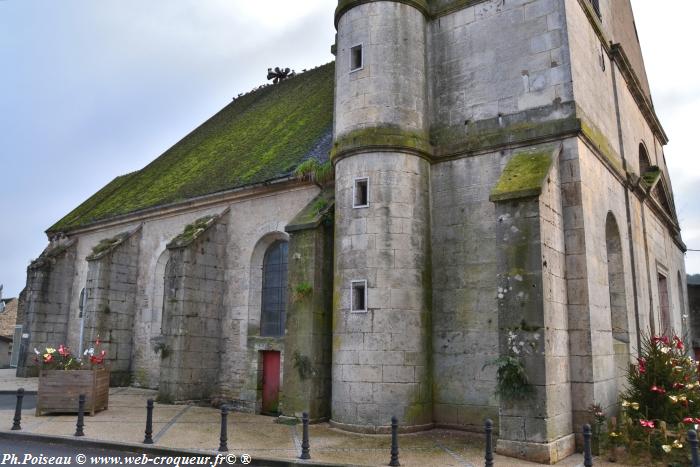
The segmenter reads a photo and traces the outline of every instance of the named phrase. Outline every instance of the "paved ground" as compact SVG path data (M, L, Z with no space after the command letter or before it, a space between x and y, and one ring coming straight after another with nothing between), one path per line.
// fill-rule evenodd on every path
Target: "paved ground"
M23 387L27 391L37 391L38 382L37 378L23 378L19 379L15 377L16 369L12 368L7 369L0 369L0 392L7 391L16 391L19 387Z
M103 459L120 460L127 456L138 457L137 454L126 453L122 451L112 451L103 449L87 448L76 449L75 447L35 441L19 440L14 439L8 440L0 438L0 464L16 464L23 463L27 465L35 464L43 462L48 465L54 465L61 461L61 465L78 466L87 466L104 465ZM82 457L75 458L80 454L85 456L84 463ZM149 465L155 465L150 461ZM166 463L162 465L174 465Z
M162 405L156 403L154 413L154 438L156 446L212 452L218 448L220 424L219 410L207 407ZM399 439L401 466L460 466L483 465L483 441L480 437L457 431L437 429L422 433L401 435ZM300 453L301 427L278 424L275 418L234 412L228 416L228 447L233 454L247 453L252 456L292 460L297 459ZM89 439L139 444L143 441L146 415L146 400L156 392L133 388L113 388L110 392L109 410L85 418L85 435ZM365 435L348 433L331 428L326 424L310 426L311 453L313 461L359 465L386 465L390 457L390 437L385 435ZM36 418L33 409L25 407L22 416L22 432L39 434L71 437L75 431L76 415L47 415ZM0 408L0 431L7 431L12 425L15 404L1 403ZM496 466L537 465L514 459L496 456ZM582 456L575 454L558 465L567 466L582 465ZM21 380L23 386L28 388L27 380Z

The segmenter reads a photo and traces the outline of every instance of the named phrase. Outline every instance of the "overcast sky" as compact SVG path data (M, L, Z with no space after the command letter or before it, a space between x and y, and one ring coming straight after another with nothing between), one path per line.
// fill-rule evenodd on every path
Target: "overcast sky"
M44 230L118 175L141 168L230 101L233 96L264 83L268 66L289 66L299 71L332 61L329 48L334 39L333 0L0 0L0 284L5 284L5 296L17 296L26 279L26 266L47 245ZM700 109L700 84L696 62L689 57L700 48L696 21L700 16L700 3L696 0L667 0L660 9L657 0L632 0L657 111L672 141L666 149L684 239L690 248L700 249L700 165L693 142L699 120L693 111ZM700 253L688 253L688 272L700 273Z

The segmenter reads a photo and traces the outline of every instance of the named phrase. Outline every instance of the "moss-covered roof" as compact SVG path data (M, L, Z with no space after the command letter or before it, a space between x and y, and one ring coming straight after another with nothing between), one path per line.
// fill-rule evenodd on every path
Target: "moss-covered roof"
M191 198L284 178L292 173L299 164L310 157L326 159L330 150L333 112L334 64L330 63L277 84L266 86L236 99L143 169L116 178L90 198L48 229L48 233L65 232L100 221L146 209L186 200Z

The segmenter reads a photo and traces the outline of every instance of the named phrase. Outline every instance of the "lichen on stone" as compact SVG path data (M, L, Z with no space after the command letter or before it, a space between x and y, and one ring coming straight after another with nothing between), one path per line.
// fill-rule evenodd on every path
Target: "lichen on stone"
M515 154L507 164L490 197L491 201L500 201L540 195L544 181L550 170L553 160L554 147L550 146L532 148Z
M102 240L92 249L91 254L87 257L87 261L99 259L103 257L108 253L121 244L129 236L129 232L123 232L113 237L104 239Z
M195 240L214 223L218 216L210 215L211 216L206 216L199 219L190 224L186 225L182 233L175 237L172 241L168 243L167 248L171 249L184 247L190 244Z

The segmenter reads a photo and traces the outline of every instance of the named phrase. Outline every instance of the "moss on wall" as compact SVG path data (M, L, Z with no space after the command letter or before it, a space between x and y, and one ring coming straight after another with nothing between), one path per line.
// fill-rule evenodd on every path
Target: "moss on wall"
M544 147L538 147L515 153L506 166L496 185L493 189L490 197L491 201L498 201L540 195L543 184L550 170L553 160L553 154L556 148L552 146Z
M415 131L408 131L397 126L388 126L383 126L359 129L338 137L335 142L331 154L331 158L337 157L353 150L373 148L393 148L410 149L425 154L432 154L432 148L428 141L429 139L427 134Z
M201 218L190 224L186 225L182 233L175 237L172 241L168 243L167 248L171 249L176 248L181 248L189 245L211 226L218 218L218 216L209 215Z

